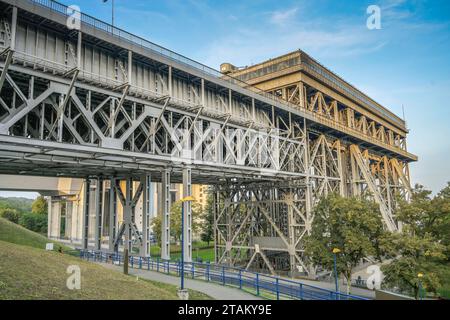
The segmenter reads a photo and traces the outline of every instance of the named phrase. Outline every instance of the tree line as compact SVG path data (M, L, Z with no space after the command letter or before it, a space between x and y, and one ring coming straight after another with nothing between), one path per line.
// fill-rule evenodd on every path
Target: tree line
M47 202L44 197L40 196L34 200L19 198L0 198L0 217L22 226L32 231L47 235L48 211L48 207Z
M337 273L343 276L347 282L347 292L349 292L353 270L360 264L363 258L370 257L382 264L381 270L384 276L383 284L384 288L411 295L418 298L420 288L436 295L440 292L448 292L450 286L450 183L434 197L431 192L420 185L416 185L408 202L398 196L394 215L403 232L387 232L383 226L378 205L373 201L357 197L345 198L332 194L320 200L314 210L314 220L311 233L306 242L306 254L314 265L319 266L327 270L333 270L334 264L334 258L333 249L339 249L337 256Z

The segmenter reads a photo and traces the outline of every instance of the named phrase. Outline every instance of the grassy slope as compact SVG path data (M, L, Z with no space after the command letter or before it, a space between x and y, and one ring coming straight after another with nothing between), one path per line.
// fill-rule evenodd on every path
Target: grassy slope
M99 265L81 260L78 258L56 252L48 252L42 249L48 241L46 238L0 218L0 300L11 299L86 299L94 300L105 299L115 300L126 299L150 299L154 300L173 299L178 299L175 286L145 280L136 280L136 278L103 268ZM66 271L69 265L78 265L81 270L81 290L69 290L66 286L68 275ZM190 290L190 298L193 300L210 299L210 297Z
M22 227L7 220L0 217L0 241L3 241L21 245L33 247L41 249L45 249L46 243L52 242L59 245L57 246L62 246L64 250L69 250L69 248L57 243L58 242L48 240L47 238L39 234Z

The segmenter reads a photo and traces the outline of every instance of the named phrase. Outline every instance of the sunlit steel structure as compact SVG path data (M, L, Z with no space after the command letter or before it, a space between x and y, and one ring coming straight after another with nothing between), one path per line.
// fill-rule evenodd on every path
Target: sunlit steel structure
M110 250L117 250L120 245L140 247L142 255L149 255L149 210L148 197L151 182L160 182L159 197L162 220L162 259L170 259L170 183L182 183L185 195L190 195L193 183L214 186L216 262L274 272L314 272L304 256L303 238L310 232L313 219L312 209L320 197L330 192L371 197L378 203L386 229L393 231L400 229L393 213L396 193L407 198L410 191L408 163L418 158L407 151L405 122L300 51L242 70L237 70L228 65L220 72L87 15L78 13L57 2L49 0L0 0L0 173L5 174L85 178L83 204L83 246L89 246L89 211L95 210L95 247L100 250L104 225L110 240ZM185 261L192 261L191 203L185 203ZM141 227L137 228L135 211L138 200L143 203ZM119 225L117 218L118 204L123 211L123 222Z

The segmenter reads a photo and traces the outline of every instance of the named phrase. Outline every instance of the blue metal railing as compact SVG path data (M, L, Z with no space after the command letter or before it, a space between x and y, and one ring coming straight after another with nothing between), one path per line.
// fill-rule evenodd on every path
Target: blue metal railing
M370 300L363 297L341 293L291 280L230 267L208 263L201 263L194 262L190 263L184 263L184 269L185 277L220 284L224 286L231 286L266 298L279 300L284 299L311 300ZM129 256L129 267L132 268L151 271L180 276L182 267L180 261L169 261L156 258L133 256ZM80 250L79 254L80 258L90 261L123 265L123 257L119 254L88 250Z

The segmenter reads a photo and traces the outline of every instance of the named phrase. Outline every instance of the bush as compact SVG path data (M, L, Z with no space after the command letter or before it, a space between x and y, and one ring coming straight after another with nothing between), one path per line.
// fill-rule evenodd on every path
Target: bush
M8 208L4 209L0 209L0 217L1 217L10 221L17 224L19 221L20 216L17 210L15 209Z
M32 231L44 234L48 233L47 232L47 225L48 221L47 216L43 215L30 213L26 213L21 216L19 222L20 225Z

